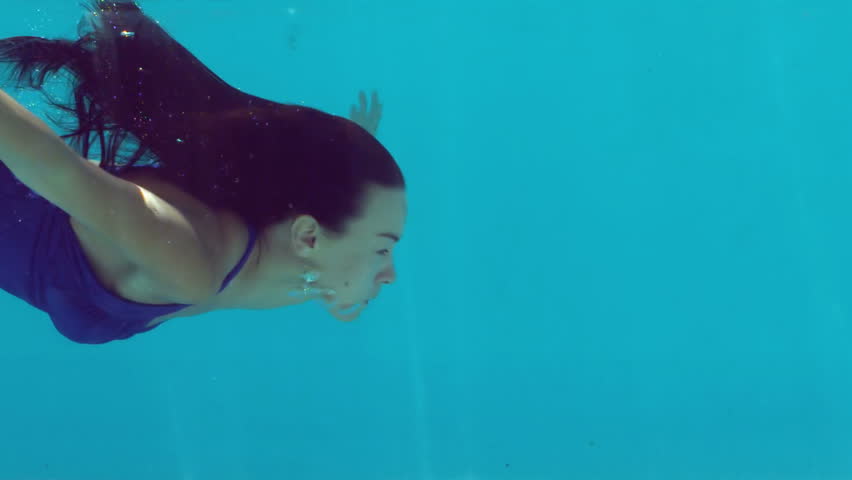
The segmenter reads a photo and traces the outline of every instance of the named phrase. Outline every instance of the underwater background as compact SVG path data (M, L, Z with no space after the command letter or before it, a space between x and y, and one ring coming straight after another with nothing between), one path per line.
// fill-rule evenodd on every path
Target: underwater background
M0 291L0 480L284 479L409 480L689 479L694 480L839 480L852 478L852 222L852 95L852 3L844 1L742 0L394 1L314 0L139 0L141 8L227 82L247 92L280 102L301 103L345 116L360 90L378 91L385 108L378 136L401 164L409 185L409 221L397 254L399 278L355 323L341 324L312 304L275 311L227 311L174 320L150 333L102 345L75 345L55 331L47 315ZM3 3L0 36L73 37L84 8L75 0ZM7 90L36 111L44 104L37 94Z

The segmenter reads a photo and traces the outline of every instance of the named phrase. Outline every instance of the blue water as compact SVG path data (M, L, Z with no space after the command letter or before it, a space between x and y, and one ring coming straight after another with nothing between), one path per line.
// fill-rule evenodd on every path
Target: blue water
M7 294L0 297L0 480L231 480L256 479L437 480L552 479L839 480L852 478L852 222L852 55L852 4L844 1L557 0L520 2L146 0L139 5L223 78L245 91L279 101L300 102L345 116L359 89L378 89L386 108L378 136L399 159L410 184L410 218L399 254L400 280L356 323L330 320L316 304L276 311L229 311L173 321L148 334L100 346L72 344L55 332L46 316ZM4 3L0 35L72 35L82 11L74 0Z

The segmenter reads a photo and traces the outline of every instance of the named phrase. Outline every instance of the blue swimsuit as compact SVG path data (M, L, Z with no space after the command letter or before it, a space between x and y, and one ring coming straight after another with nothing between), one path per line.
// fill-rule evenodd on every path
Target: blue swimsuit
M145 326L153 319L176 312L190 306L183 304L153 305L134 302L123 298L109 291L98 281L71 226L68 214L35 193L16 179L9 169L0 162L0 288L20 298L49 315L56 329L67 338L77 343L98 344L130 337L153 329ZM248 245L241 259L224 280L218 292L223 290L244 266L256 241L256 231L250 228Z

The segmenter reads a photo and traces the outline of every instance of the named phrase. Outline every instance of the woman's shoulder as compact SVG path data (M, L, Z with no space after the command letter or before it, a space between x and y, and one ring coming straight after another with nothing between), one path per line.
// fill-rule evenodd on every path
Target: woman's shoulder
M180 303L192 303L198 299L174 298L174 289L158 279L163 275L163 266L158 266L150 272L146 265L141 265L124 255L121 249L110 240L103 237L72 220L72 226L100 282L114 292L130 300L142 303L161 303L165 301ZM200 243L199 248L208 253L210 260L210 273L219 269L215 262L223 248L220 222L218 214L176 186L158 177L155 173L145 169L132 169L117 175L124 180L132 183L152 193L178 211L183 221L196 232L194 236ZM203 291L206 284L212 281L204 270L198 274L199 288L190 288L186 291ZM180 275L185 278L194 278L194 275ZM163 291L158 291L157 285L163 285Z

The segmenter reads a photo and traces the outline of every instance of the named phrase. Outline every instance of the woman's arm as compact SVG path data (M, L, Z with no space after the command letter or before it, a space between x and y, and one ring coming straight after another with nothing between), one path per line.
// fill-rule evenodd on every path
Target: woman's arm
M379 101L378 95L375 90L372 95L372 109L368 110L367 94L363 91L359 91L359 106L352 105L350 109L350 120L356 123L366 130L375 137L377 132L382 113L383 106Z
M175 289L176 302L193 304L216 290L214 263L205 244L185 215L173 206L148 190L110 174L74 151L41 120L0 89L0 159L21 182L53 204L65 211L81 225L107 238L124 252L128 259L154 278Z

